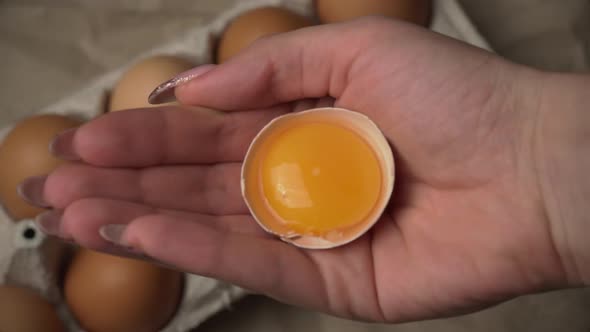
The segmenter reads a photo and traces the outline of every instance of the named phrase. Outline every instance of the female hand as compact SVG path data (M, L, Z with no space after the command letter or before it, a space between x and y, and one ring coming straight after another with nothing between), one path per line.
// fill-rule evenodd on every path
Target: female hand
M512 64L486 52L406 23L373 18L343 24L314 27L263 39L229 62L199 69L201 74L173 91L182 104L226 111L220 112L182 106L110 113L58 137L52 146L55 155L80 162L58 168L47 177L26 181L21 192L37 204L53 206L55 210L39 217L38 222L50 234L74 240L81 245L111 252L127 247L184 271L225 280L282 301L345 317L375 321L397 322L438 317L476 310L522 294L560 287L573 280L562 249L555 245L535 160L536 129L539 107L536 98L543 74ZM341 107L365 113L379 125L395 151L397 173L393 199L377 225L365 236L345 246L329 250L302 250L266 235L252 219L240 195L239 171L250 140L269 120L281 114L321 105Z

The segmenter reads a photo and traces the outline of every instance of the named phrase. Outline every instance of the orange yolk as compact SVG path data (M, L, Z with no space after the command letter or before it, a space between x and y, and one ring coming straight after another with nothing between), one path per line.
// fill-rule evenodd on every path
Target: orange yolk
M265 197L267 207L290 229L300 234L320 234L352 226L362 221L371 213L378 201L381 193L382 177L380 163L370 145L355 132L339 125L322 122L308 122L289 127L270 141L265 149L266 153L260 156L258 174L262 191Z

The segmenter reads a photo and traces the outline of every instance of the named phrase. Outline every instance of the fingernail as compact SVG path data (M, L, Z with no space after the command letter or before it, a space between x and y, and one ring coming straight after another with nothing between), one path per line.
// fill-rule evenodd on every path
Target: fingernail
M99 229L99 233L102 238L107 241L117 245L129 248L131 247L123 240L123 235L127 227L126 225L116 224L107 225L103 226Z
M169 80L163 83L154 89L150 94L147 101L151 104L159 104L169 102L177 100L174 93L175 88L192 80L210 71L217 66L213 64L206 64L194 68L188 71L181 73Z
M39 229L47 235L60 236L62 235L60 231L61 225L62 213L58 211L47 211L40 214L36 217L35 221Z
M75 133L78 128L72 128L62 132L56 136L50 144L49 149L52 154L61 159L72 161L80 160L79 155L75 151L73 143Z
M34 177L30 177L24 180L17 188L17 192L24 200L33 205L39 207L44 208L48 208L50 205L45 201L43 197L44 187L47 177L48 176L36 176Z

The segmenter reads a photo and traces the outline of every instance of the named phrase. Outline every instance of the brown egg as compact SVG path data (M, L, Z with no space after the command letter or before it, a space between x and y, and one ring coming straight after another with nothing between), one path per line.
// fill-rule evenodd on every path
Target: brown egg
M332 23L344 21L364 16L375 15L380 15L403 20L426 26L429 24L431 8L431 0L316 0L317 13L320 20L324 23Z
M180 73L188 70L195 66L195 64L183 58L172 56L155 56L141 60L126 71L115 86L112 91L109 102L108 111L115 111L134 108L151 107L155 106L148 103L148 96L157 86ZM177 103L168 103L172 105Z
M16 220L34 217L43 210L26 203L17 193L17 187L22 181L31 176L45 175L53 170L63 162L50 154L49 145L55 135L67 129L81 125L81 121L60 115L38 115L26 119L18 123L3 140L0 146L0 200L11 217Z
M297 14L286 9L277 7L264 7L249 11L239 16L230 23L221 36L217 50L217 63L223 63L261 37L273 34L286 32L312 25L311 21L305 17Z
M83 249L77 253L66 273L64 291L67 304L82 327L92 332L150 332L157 331L165 325L173 316L181 298L183 279L183 274L175 271L164 269L142 261L117 257Z
M20 287L4 285L0 287L0 332L37 332L41 331L48 332L65 332L66 328L58 316L54 307L47 301L31 289Z

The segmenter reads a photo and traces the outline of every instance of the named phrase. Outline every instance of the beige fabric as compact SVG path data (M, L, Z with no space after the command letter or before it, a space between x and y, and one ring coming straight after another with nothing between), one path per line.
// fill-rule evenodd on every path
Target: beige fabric
M0 72L2 79L0 94L0 126L4 126L16 119L54 102L106 71L117 67L142 52L197 24L208 22L217 13L238 0L107 0L103 1L81 0L0 0ZM235 305L234 309L219 315L196 330L199 331L330 331L337 330L345 332L412 331L554 331L561 330L586 332L590 330L590 290L572 290L525 297L476 314L456 318L391 326L366 324L339 319L282 305L261 297L251 297ZM554 1L528 0L510 1L461 0L465 7L496 51L516 61L548 69L581 71L590 68L590 2L582 0Z
M459 0L477 24L479 29L499 53L515 61L545 69L563 71L590 71L590 1L584 0L551 1L535 0L504 0L496 1L474 0Z

